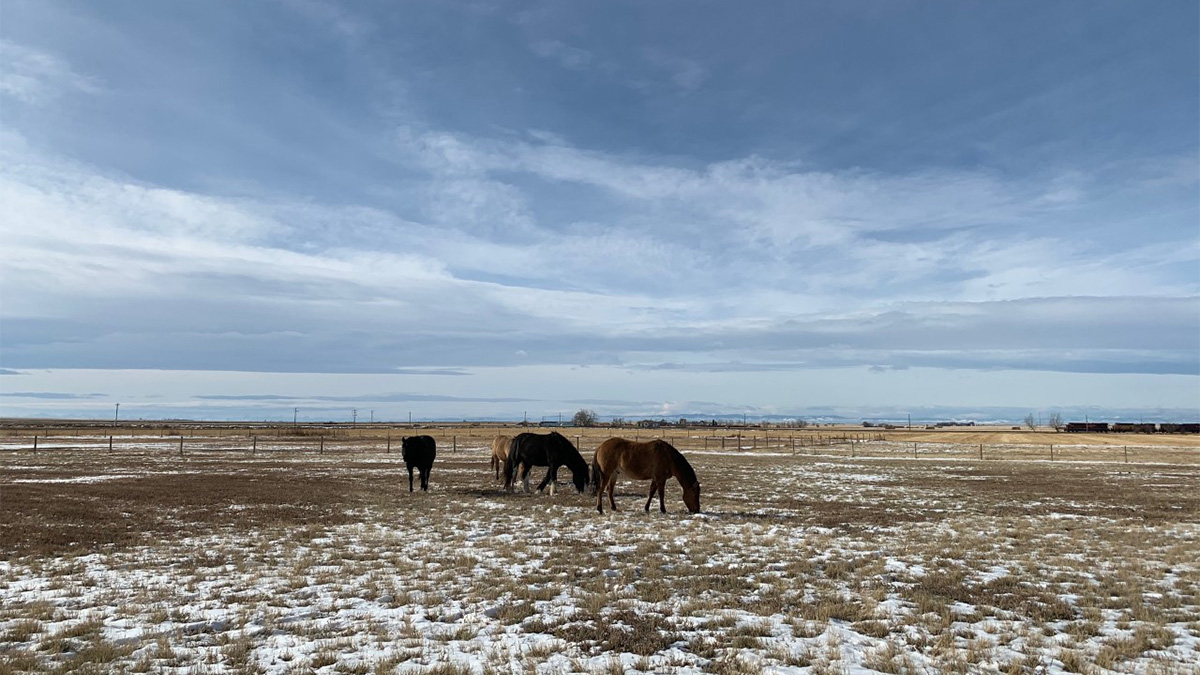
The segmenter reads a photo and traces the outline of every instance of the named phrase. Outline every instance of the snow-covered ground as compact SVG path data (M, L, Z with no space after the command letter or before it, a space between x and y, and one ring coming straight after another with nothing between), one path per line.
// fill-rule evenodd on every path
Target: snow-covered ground
M407 475L397 455L207 453L185 457L149 446L110 454L98 450L0 454L0 502L5 512L0 569L0 672L329 673L752 673L979 672L1200 673L1200 468L1196 465L1047 465L1043 462L912 461L715 451L690 454L703 485L703 513L687 515L674 482L668 484L668 514L644 513L645 483L619 482L617 512L598 515L591 496L506 494L494 484L482 446L439 455L428 494L407 492Z

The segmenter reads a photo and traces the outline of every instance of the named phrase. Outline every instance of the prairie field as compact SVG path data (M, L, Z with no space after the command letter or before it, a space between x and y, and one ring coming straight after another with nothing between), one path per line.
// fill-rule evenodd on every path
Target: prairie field
M1025 433L1011 430L877 432L870 430L749 431L621 430L621 436L665 436L685 453L702 480L702 513L687 514L676 482L668 482L667 514L643 511L648 483L619 480L616 513L597 514L595 496L575 494L564 481L556 495L505 493L488 468L492 428L431 429L440 445L428 493L410 492L397 445L403 430L222 429L41 429L34 451L33 430L0 432L0 672L86 673L857 673L1200 673L1200 444L1194 436ZM587 457L610 430L563 429Z

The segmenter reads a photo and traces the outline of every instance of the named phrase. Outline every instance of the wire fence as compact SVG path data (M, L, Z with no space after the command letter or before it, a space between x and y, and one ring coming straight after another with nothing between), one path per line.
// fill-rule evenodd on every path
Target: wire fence
M936 441L904 441L879 432L845 430L680 429L558 428L587 458L601 441L618 435L635 440L664 439L686 454L718 453L775 456L908 460L1055 461L1200 464L1200 439L1180 435L1178 445L1165 442L1159 434L1153 443L1139 443L1139 434L1127 434L1119 445L1111 440L1099 445L1063 434L1060 443L974 443L958 440ZM461 455L465 461L476 454L485 462L496 435L514 435L531 429L516 427L477 428L363 425L356 426L265 426L260 427L226 426L87 429L42 428L0 429L0 452L14 453L129 452L182 455L215 453L348 455L399 454L403 437L420 434L434 436L440 454ZM534 429L533 433L548 433L552 430Z

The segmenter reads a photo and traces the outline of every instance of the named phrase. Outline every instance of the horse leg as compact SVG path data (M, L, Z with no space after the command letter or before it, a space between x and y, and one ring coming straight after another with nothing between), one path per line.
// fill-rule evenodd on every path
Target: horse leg
M604 478L603 474L596 465L594 465L593 476L595 480L595 493L597 497L597 509L599 513L603 514L603 499L604 495L603 484Z
M651 485L650 490L646 504L644 509L646 513L648 513L650 504L653 499L656 492L658 488L657 482L651 479Z
M410 486L410 492L414 491L413 490L413 468L410 464L407 468Z
M422 490L428 492L428 482L429 478L430 470L429 468L423 468L420 472L420 477Z
M553 485L556 466L550 465L544 478L539 484L537 490L539 492L543 491L547 484L551 484L551 493L553 496Z
M530 492L530 484L528 476L531 470L532 465L525 465L522 470L521 477L523 487L523 491L526 493Z
M617 509L614 498L615 485L617 474L615 467L613 471L606 481L606 485L608 492L608 496L611 510L616 511Z
M665 495L665 487L666 481L665 479L658 484L658 492L660 504L660 512L666 514L665 501L664 497Z

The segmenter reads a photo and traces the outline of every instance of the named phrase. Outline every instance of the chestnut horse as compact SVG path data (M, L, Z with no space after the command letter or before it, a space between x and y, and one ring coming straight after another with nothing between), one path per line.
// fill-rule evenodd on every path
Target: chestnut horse
M602 514L604 493L607 488L610 506L615 512L616 508L613 496L617 475L622 472L634 480L651 480L651 486L645 509L647 513L656 492L659 497L661 512L665 513L665 484L668 478L674 477L683 488L683 499L689 512L696 513L700 511L700 484L695 472L684 456L670 444L660 439L643 442L637 442L615 437L603 442L596 450L593 465L599 473L599 487L597 493L597 509Z
M498 482L501 478L501 471L506 461L509 448L512 438L506 435L497 435L492 443L491 466L495 473L495 478Z

